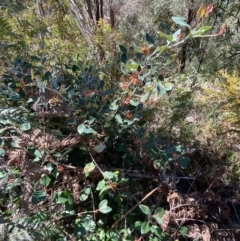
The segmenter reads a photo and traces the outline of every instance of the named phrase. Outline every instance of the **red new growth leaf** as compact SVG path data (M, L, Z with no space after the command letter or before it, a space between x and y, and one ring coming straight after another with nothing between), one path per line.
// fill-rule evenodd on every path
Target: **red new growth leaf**
M226 26L224 24L220 29L219 33L218 34L219 36L224 34L226 31Z
M213 4L212 4L208 6L207 7L205 14L206 18L213 10Z

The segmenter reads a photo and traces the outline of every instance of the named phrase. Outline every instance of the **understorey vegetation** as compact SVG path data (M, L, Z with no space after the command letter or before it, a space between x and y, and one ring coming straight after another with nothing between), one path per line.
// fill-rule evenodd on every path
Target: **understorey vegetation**
M67 241L73 240L126 241L237 240L240 226L240 198L239 187L240 181L239 104L239 38L238 34L240 9L238 1L171 1L111 0L106 1L96 0L3 0L0 7L0 240L18 241L49 240Z

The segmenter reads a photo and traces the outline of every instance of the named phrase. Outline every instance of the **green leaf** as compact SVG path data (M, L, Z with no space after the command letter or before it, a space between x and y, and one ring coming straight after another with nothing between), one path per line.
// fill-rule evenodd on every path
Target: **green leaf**
M135 107L139 105L139 102L135 99L131 99L129 102L130 105L135 106Z
M160 207L159 207L155 210L154 215L159 215L157 216L162 217L164 214L164 208Z
M141 47L137 46L134 42L132 48L133 48L135 52L137 52L141 53L142 49L141 51Z
M163 223L162 222L162 219L161 219L164 214L164 209L161 207L159 207L155 210L154 215L154 216L156 220L158 223L159 224Z
M84 171L85 176L88 177L91 172L95 169L95 165L92 161L91 163L86 164L83 171Z
M149 226L149 222L143 222L141 226L141 234L145 234L149 232L150 228Z
M184 236L186 236L187 235L189 230L188 229L187 227L183 226L182 226L180 230L180 233Z
M133 71L137 71L139 66L140 65L131 59L128 61L127 60L126 66L127 70L133 72Z
M4 149L0 147L0 156L4 156L6 152Z
M121 59L120 59L122 63L126 64L127 62L127 54L126 53L122 53L121 55Z
M178 30L172 35L173 39L173 41L177 41L179 37L180 32L181 34L181 29Z
M171 91L173 87L174 86L170 83L166 83L165 86L166 91Z
M139 207L143 213L149 216L151 214L150 210L148 206L142 205L140 203Z
M123 45L119 45L119 47L121 51L122 52L127 54L127 50Z
M142 222L140 221L136 221L134 224L134 229L136 230L140 230L141 228Z
M107 185L103 188L102 188L99 194L100 197L105 191L110 190L110 186Z
M172 35L169 35L164 33L160 31L159 32L160 37L167 39L169 42L170 44L173 40L173 39Z
M193 37L204 34L206 32L210 30L211 28L211 26L202 26L202 27L196 30L192 30L190 33L191 36Z
M191 28L191 26L190 25L186 23L185 19L181 17L172 17L172 19L173 21L181 26L184 26L189 28L190 30Z
M145 93L145 94L141 96L141 102L143 103L148 99L150 94L149 93Z
M102 190L106 185L105 180L104 179L100 181L97 186L96 189L98 191Z
M37 204L42 201L46 199L46 192L41 190L33 192L32 197L32 204Z
M51 132L51 134L57 137L62 137L63 135L61 131L56 129L52 129Z
M43 156L45 152L43 150L39 151L41 150L35 150L34 153L35 156L41 159Z
M156 85L156 87L154 89L157 93L158 96L161 96L165 94L166 93L166 89L158 82Z
M188 167L187 166L190 161L191 160L187 157L179 157L177 160L180 167L184 169Z
M40 184L45 187L46 187L50 184L51 180L52 179L48 177L50 176L44 175L40 180Z
M178 154L182 153L183 150L182 145L178 145L173 147L174 152L177 152Z
M97 132L93 129L89 127L87 127L83 124L82 124L80 125L79 125L77 129L79 134L81 135L82 134L92 134Z
M90 193L91 193L91 189L90 188L86 188L84 189L80 192L79 197L80 201L84 201L88 199L86 198L88 198Z
M107 147L103 144L101 144L96 146L92 149L98 153L104 152L102 151Z
M116 176L115 173L107 171L106 171L103 173L104 177L105 178L109 180L110 180Z
M108 213L112 211L112 208L108 206L107 207L108 202L109 201L105 199L103 200L99 203L99 209L98 207L99 212L104 213L104 214Z
M153 240L153 241L164 240L163 236L165 235L162 233L162 231L159 226L155 225L153 225L150 227L150 231L158 237L158 238ZM158 239L159 238L161 239Z
M118 114L115 116L115 120L120 124L123 124L123 122L122 118L120 114Z
M20 128L22 131L26 131L31 129L31 123L29 122L27 122L22 124L21 123Z
M65 191L61 191L54 194L54 198L57 204L62 204L68 202L70 205L72 202L72 196L69 190L63 190Z
M0 178L5 178L3 177L7 176L7 174L3 172L0 172Z
M146 35L146 39L149 43L154 44L155 41L154 40L147 32Z
M118 106L117 102L118 102L120 98L119 98L115 100L110 104L109 109L112 110L117 110L118 108Z
M164 208L160 207L159 207L154 211L154 215L159 215L157 216L162 217L164 213Z

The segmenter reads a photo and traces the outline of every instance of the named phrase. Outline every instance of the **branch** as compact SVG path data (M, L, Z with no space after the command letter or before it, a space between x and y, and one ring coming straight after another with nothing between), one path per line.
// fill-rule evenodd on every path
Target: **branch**
M122 214L121 218L116 221L111 227L114 228L125 218L126 218L129 213L130 213L136 208L143 202L148 198L156 191L158 190L160 186L157 187L151 191L141 200L133 207L123 215Z

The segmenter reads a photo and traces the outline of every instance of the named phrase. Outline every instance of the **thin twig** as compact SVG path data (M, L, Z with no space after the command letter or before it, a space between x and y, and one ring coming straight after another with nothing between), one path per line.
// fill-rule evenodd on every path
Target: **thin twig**
M238 215L238 213L235 207L234 203L231 202L233 208L238 221L238 224L240 224L240 219ZM228 195L230 199L230 195L228 193Z
M126 218L129 213L130 213L136 208L143 202L148 198L156 191L158 190L160 186L157 187L151 191L141 200L134 206L128 211L123 215L122 214L121 218L116 221L111 227L114 228L125 218Z
M214 176L213 180L205 192L208 192L216 180L218 178L222 176L225 170L225 168L223 167L221 168L220 169Z
M102 175L104 178L104 173L103 172L93 157L89 149L89 153L92 160Z
M206 222L202 220L197 219L185 218L180 218L178 219L174 219L174 221L193 221L200 222L205 224Z
M93 201L92 202L94 213L93 212L94 218L95 223L96 221L96 211L95 204L94 197L91 186L90 187L91 193L91 197Z

